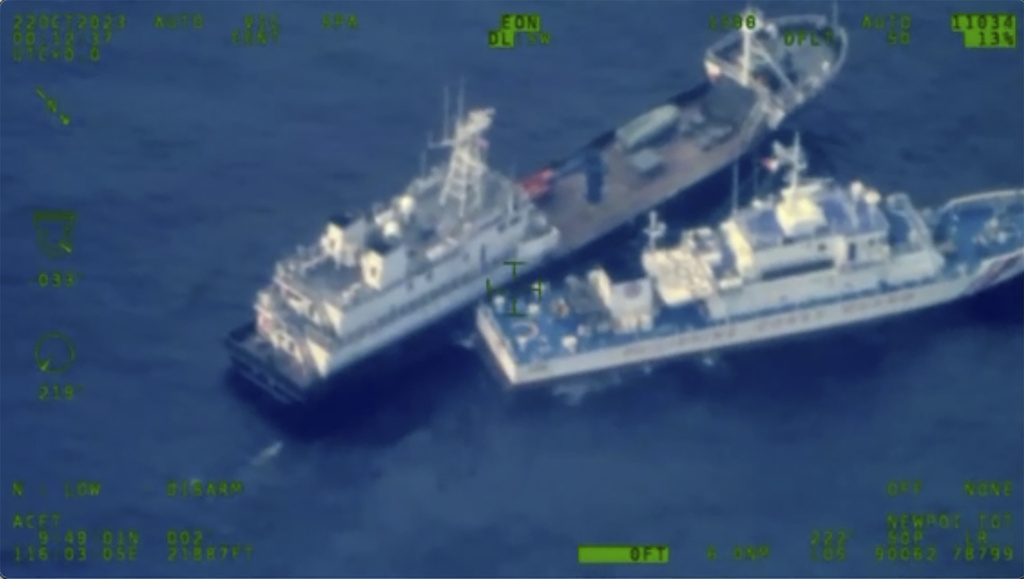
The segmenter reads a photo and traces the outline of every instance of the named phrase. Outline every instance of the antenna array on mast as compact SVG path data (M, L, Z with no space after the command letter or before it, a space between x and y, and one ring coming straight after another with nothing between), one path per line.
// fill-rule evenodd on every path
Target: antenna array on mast
M450 136L449 132L451 128L449 116L449 111L450 107L449 100L449 90L446 84L443 90L443 114L441 136L441 140L444 141L448 140Z

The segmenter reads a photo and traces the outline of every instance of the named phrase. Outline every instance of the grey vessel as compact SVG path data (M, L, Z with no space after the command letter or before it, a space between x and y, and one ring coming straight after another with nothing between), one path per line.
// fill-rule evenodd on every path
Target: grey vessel
M519 184L488 167L485 134L495 116L492 108L462 112L461 99L454 124L445 119L442 145L450 151L447 159L378 209L330 219L319 239L278 262L269 284L256 295L253 321L230 332L225 341L237 372L281 403L306 402L330 390L331 378L343 371L356 384L357 366L373 372L375 355L397 346L484 296L492 288L568 255L733 162L827 84L842 66L847 45L845 32L822 16L796 16L767 21L756 11L742 18L753 25L729 32L708 50L704 62L709 81L599 137L564 162L554 163Z
M803 15L766 19L760 11L752 10L742 16L741 28L732 30L707 50L703 61L708 80L615 129L605 132L572 156L550 164L521 182L528 194L562 235L556 257L565 257L729 166L761 141L797 109L821 92L844 66L848 48L847 35L835 16Z
M447 160L415 179L387 205L368 212L331 217L317 242L301 247L277 263L270 283L257 293L254 305L256 322L231 331L226 342L238 372L283 403L304 402L326 389L328 378L480 298L489 283L501 285L511 280L515 271L505 265L511 261L523 264L522 272L545 262L558 244L559 235L513 181L489 168L486 162L487 145L483 136L494 118L494 109L476 109L463 115L460 107L453 129L439 144L450 151Z

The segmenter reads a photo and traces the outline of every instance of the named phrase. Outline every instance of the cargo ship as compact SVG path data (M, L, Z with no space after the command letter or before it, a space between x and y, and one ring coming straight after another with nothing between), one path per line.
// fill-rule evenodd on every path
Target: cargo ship
M726 168L759 143L793 113L821 92L843 68L849 45L846 31L839 25L837 15L799 15L768 19L759 11L752 10L744 15L742 28L732 30L707 49L703 63L707 81L676 95L653 109L597 137L576 153L550 164L521 181L521 185L562 236L555 256L566 257Z

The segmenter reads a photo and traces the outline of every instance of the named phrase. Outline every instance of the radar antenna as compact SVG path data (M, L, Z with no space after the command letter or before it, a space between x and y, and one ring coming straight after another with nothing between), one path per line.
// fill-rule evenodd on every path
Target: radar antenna
M666 230L665 224L659 220L656 211L651 211L648 215L648 225L644 231L648 239L648 249L655 249L658 241L665 236Z

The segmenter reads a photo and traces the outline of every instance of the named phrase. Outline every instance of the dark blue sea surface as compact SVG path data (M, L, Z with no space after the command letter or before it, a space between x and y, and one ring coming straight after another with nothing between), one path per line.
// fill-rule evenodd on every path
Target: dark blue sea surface
M0 7L0 185L2 348L0 412L0 566L5 577L563 576L1020 577L1024 559L1024 374L1020 280L971 300L867 327L725 354L711 372L682 361L571 406L545 396L509 398L477 356L454 345L395 375L405 382L380 404L328 409L336 428L304 437L229 386L222 336L250 316L253 295L268 279L275 259L317 235L328 213L388 199L414 175L427 131L440 126L441 86L466 78L468 103L497 108L491 146L493 165L524 173L701 79L703 49L722 32L708 30L709 14L739 11L743 4L710 2L8 2ZM840 2L853 45L845 72L787 126L802 131L815 167L889 191L907 190L920 205L1024 182L1022 50L966 50L948 23L953 12L1021 12L1020 2ZM74 62L14 62L12 26L17 13L125 14L95 63L89 59L89 29L80 30ZM672 548L668 565L603 567L576 564L577 544L661 544ZM60 261L45 258L36 247L32 211L43 208L77 210L73 252ZM551 44L490 51L485 33L510 11L541 13ZM78 357L67 374L43 375L32 361L37 337L55 330L74 339ZM234 45L231 34L249 13L278 14L279 36L267 46ZM167 481L241 481L245 492L231 497L168 498ZM166 534L199 529L218 560L181 562ZM889 45L885 31L860 28L864 15L911 14L910 44ZM203 28L153 28L156 14L203 14ZM38 287L39 271L75 271L79 282L72 288ZM40 383L78 384L73 401L39 400ZM825 3L769 2L768 14L830 10ZM62 486L82 480L101 483L99 496L65 498ZM965 481L998 481L1001 497L966 497ZM902 513L923 515L921 536L902 542ZM321 27L325 12L357 16L358 29ZM49 111L37 88L56 101L68 124ZM35 524L48 514L44 546ZM277 456L259 456L280 441Z

